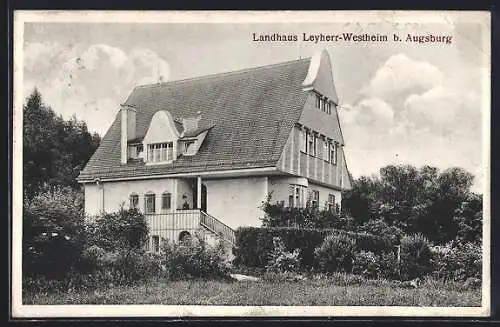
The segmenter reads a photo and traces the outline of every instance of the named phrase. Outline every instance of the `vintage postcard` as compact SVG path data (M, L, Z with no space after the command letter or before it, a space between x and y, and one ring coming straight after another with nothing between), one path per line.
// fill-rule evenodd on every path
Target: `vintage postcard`
M12 317L146 317L337 316L474 317L490 315L490 247L489 184L490 164L490 12L430 11L420 12L346 11L246 12L46 11L14 11L14 56L12 274Z

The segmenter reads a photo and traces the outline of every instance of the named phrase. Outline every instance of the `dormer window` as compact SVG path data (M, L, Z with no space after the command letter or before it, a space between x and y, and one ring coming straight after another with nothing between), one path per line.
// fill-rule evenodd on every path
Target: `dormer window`
M168 162L173 160L173 142L164 142L166 143L161 143L149 144L148 147L148 152L147 154L149 163L150 162Z

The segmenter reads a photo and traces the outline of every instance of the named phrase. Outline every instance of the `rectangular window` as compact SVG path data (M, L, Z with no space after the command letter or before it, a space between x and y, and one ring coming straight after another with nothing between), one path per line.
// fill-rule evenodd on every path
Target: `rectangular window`
M311 203L313 207L318 207L319 205L319 191L317 190L313 190L311 194Z
M330 142L329 146L330 146L329 156L330 155L329 161L334 164L337 164L337 142Z
M289 191L288 206L290 207L294 207L299 208L304 207L304 206L306 202L306 188L307 187L299 185L291 184L289 186Z
M317 135L312 132L311 132L309 136L309 147L308 145L309 154L313 156L316 156L317 150Z
M314 148L315 138L312 132L309 132L308 135L308 152L310 155L314 155Z
M167 143L149 144L148 147L148 161L151 162L162 162L169 161L173 160L173 142L165 142Z
M330 212L334 212L335 208L335 195L331 194L329 194L328 199L328 209Z
M329 102L327 102L326 107L326 111L330 116L331 112L331 103Z
M155 213L155 193L145 194L145 204L144 202L145 207L145 211L143 211L147 214L150 214Z
M133 208L138 208L139 196L136 194L132 194L130 197L130 206L131 210Z
M318 94L316 94L316 100L315 98L316 102L316 108L320 108L321 106L321 96Z
M288 203L288 207L291 208L295 206L294 203L294 186L292 185L290 185L289 190L289 196Z
M328 141L325 139L323 143L323 160L328 161L329 154L328 153Z
M154 252L157 253L160 251L160 239L158 235L153 235L152 238L152 247Z
M171 193L163 193L162 196L162 209L171 209Z
M307 152L307 134L305 130L304 129L300 129L299 131L300 145L300 150L303 152Z

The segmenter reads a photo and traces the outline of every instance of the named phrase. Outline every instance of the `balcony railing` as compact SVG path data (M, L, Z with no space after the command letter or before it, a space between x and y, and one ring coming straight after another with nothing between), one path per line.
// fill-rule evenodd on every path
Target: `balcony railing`
M189 232L192 236L202 228L203 228L217 235L232 244L234 244L235 237L232 229L214 217L198 209L192 210L181 210L173 212L157 214L145 214L146 220L150 229L150 234L159 236L159 237L173 241L178 241L181 232L185 231Z
M210 215L202 211L201 212L201 217L200 224L203 226L232 244L235 244L235 234L234 230L217 219Z

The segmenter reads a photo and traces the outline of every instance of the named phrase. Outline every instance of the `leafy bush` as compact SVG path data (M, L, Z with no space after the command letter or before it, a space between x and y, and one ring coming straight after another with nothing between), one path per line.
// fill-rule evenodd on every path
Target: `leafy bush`
M340 234L341 235L335 235L333 234L326 237L319 247L315 251L315 257L320 269L324 272L331 272L329 273L340 271L347 272L351 272L353 267L353 262L356 249L356 240L349 236Z
M378 278L381 272L380 269L380 261L379 257L372 252L368 251L359 251L354 255L353 273L356 274L361 275L366 278Z
M288 207L287 208L283 202L271 203L271 196L268 196L268 200L262 203L261 208L264 212L265 216L261 218L263 227L294 227L309 228L326 229L324 228L349 229L352 227L353 222L352 218L348 217L341 213L339 213L335 210L331 211L317 206L312 206L310 202L307 202L304 208Z
M431 272L431 260L432 256L431 249L431 245L427 239L422 234L417 234L415 235L405 236L401 239L400 252L400 259L401 277L406 280L409 280L422 277Z
M378 259L378 263L380 271L380 277L388 279L399 279L400 275L399 264L397 256L394 252L381 253Z
M164 247L165 263L167 277L174 280L183 279L216 279L229 280L230 267L226 260L226 256L224 244L220 241L215 247L208 244L200 237L189 242L181 243L174 243L166 242Z
M357 231L360 232L368 233L379 236L385 239L389 242L395 245L399 244L401 239L403 236L403 231L399 228L395 226L387 224L383 219L377 219L373 220L369 220L357 228Z
M83 248L84 236L83 195L69 188L50 188L37 194L30 200L25 199L23 209L23 276L44 276L48 279L61 279L65 277L78 261Z
M482 272L482 250L481 246L473 243L466 243L450 242L442 246L435 246L431 248L433 257L432 259L435 277L454 281L463 281L476 279L481 280Z
M144 215L136 209L130 209L126 210L122 207L118 212L108 213L89 219L86 225L86 232L89 246L95 245L109 252L136 250L143 248L147 240L149 229Z
M300 267L300 262L299 258L300 250L296 249L292 252L286 251L285 246L283 242L278 236L273 239L274 246L274 250L271 252L268 265L266 267L267 272L297 272Z
M233 252L235 256L233 263L238 266L257 267L265 267L268 263L269 254L274 250L273 238L278 237L282 240L286 250L291 252L295 249L299 249L300 269L308 269L314 267L314 251L322 242L328 234L347 235L355 239L359 249L372 251L378 253L392 251L393 247L388 241L376 236L364 233L352 233L339 230L295 228L267 228L243 227L236 230L236 243Z

